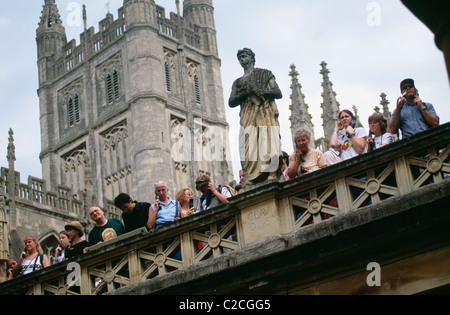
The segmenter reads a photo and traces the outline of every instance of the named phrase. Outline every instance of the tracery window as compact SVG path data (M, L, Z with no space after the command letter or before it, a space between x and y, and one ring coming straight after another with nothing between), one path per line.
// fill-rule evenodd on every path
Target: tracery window
M176 53L173 52L168 50L164 50L164 71L165 81L166 91L170 94L178 94L178 90L176 84L176 59L177 61Z
M87 188L87 183L91 181L90 174L90 163L88 154L86 150L86 144L84 144L79 147L69 152L62 156L62 170L63 178L62 183L63 185L71 188L73 193L75 194Z
M115 55L102 64L99 68L98 74L99 80L99 84L98 86L100 91L103 90L103 92L100 92L100 96L101 102L104 106L111 105L120 100L122 93L121 75L122 67L122 62L121 53Z
M79 94L73 94L75 95L69 97L67 101L68 123L70 127L80 122L80 99L78 95Z
M81 123L82 119L82 103L83 87L83 83L82 79L78 79L73 82L60 91L59 93L61 108L62 122L65 130L73 127Z
M132 190L131 169L131 157L128 153L130 147L127 122L123 121L116 125L101 133L101 140L103 144L103 148L101 152L101 162L103 166L103 173L105 193L105 197L112 200L120 192Z
M199 65L193 62L188 62L187 67L187 72L189 80L190 81L194 100L196 105L201 105L202 100L201 91L200 72Z
M119 100L120 96L120 92L119 75L118 73L115 69L112 74L107 73L106 84L106 89L107 103L110 105L114 103L114 101L115 101Z

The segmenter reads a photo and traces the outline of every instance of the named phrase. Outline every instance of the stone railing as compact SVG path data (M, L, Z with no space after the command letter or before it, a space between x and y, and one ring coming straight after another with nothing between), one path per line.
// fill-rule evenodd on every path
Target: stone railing
M45 188L45 181L41 179L31 176L28 177L28 184L20 183L20 173L16 171L16 187L15 194L16 202L27 204L28 203L38 204L43 206L50 207L55 211L66 213L76 214L78 216L84 216L84 209L82 201L75 199L72 194L72 190L68 187L59 185L56 192L47 191ZM8 190L7 176L9 169L1 167L0 192L5 195L12 190Z
M58 264L37 272L0 284L0 294L76 294L91 295L107 293L130 285L158 279L175 272L179 272L179 281L189 281L190 274L185 271L213 262L218 262L210 272L219 264L226 264L227 260L220 259L236 251L243 250L270 237L295 232L300 232L308 226L308 230L319 228L321 222L338 216L341 223L346 216L359 211L364 207L378 207L394 198L407 200L409 195L448 183L450 171L450 123L391 145L285 183L269 182L230 199L230 204L220 206L166 225L154 232L135 231L103 244L90 248L86 254L71 261Z

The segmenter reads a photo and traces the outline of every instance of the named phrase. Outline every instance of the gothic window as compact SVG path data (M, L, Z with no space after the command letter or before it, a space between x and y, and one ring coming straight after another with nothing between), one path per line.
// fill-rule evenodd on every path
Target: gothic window
M62 183L64 186L71 187L73 193L75 194L85 189L86 187L86 182L90 180L90 164L88 155L86 150L85 143L83 145L73 150L62 156L63 177L63 181Z
M104 185L106 198L111 199L111 200L119 193L123 191L131 191L131 156L128 154L129 150L129 146L128 129L126 120L107 130L100 135L103 143L102 158Z
M119 75L118 73L115 69L112 74L107 74L106 83L106 90L107 102L109 105L115 103L113 102L119 100L120 96L120 92Z
M191 134L189 129L186 125L186 120L182 118L171 115L171 147L172 149L171 154L173 162L173 166L175 170L176 183L181 187L190 187L190 177L188 172L189 168L189 162L191 159Z
M165 64L165 68L166 82L166 90L169 92L171 92L172 88L171 79L170 67L168 62L166 60Z
M195 119L196 123L194 130L194 159L197 163L196 168L200 170L212 170L211 156L210 147L211 135L209 131L209 126L205 125L200 119Z
M197 104L201 104L200 91L200 87L198 75L196 74L194 77L194 86L195 100Z
M70 127L74 126L80 122L80 103L78 94L75 94L73 97L69 97L67 101L68 123Z
M78 79L67 86L62 90L59 93L61 108L60 116L64 118L61 120L61 124L63 124L63 129L67 130L80 124L82 120L82 106L83 84L82 79Z
M166 50L168 51L164 51L164 71L165 79L166 91L169 93L176 93L175 78L176 68L175 63L176 65L176 54L173 52Z
M189 81L191 84L192 91L193 95L193 99L197 105L201 105L201 85L199 71L199 65L192 62L187 63L187 70Z
M116 102L119 101L122 95L121 79L122 61L120 53L115 55L102 64L99 68L98 77L99 75L99 98L100 102L103 106L112 105Z

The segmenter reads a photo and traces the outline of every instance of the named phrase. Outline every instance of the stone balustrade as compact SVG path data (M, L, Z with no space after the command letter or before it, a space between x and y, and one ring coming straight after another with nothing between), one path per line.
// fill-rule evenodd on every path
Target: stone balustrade
M77 294L90 295L111 293L154 280L163 279L171 274L177 275L177 281L189 281L195 277L196 270L209 273L233 267L241 263L234 253L245 253L246 259L256 259L262 255L271 255L270 251L257 250L254 244L261 244L278 236L317 230L326 222L340 221L340 227L346 219L353 220L354 214L365 209L375 209L392 201L407 200L412 193L416 196L421 192L448 187L450 170L450 124L446 124L367 154L337 164L288 182L269 182L231 198L230 203L168 224L153 232L138 230L124 235L114 240L90 248L86 254L73 260L54 265L41 271L0 284L0 294ZM164 285L162 280L153 284ZM233 256L234 260L223 258Z

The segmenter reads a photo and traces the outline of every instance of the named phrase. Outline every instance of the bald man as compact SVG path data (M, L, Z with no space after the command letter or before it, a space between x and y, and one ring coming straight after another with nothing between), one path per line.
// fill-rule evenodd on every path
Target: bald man
M94 206L89 209L89 213L91 218L95 223L95 227L90 231L88 239L89 246L91 246L107 241L125 233L125 227L123 223L119 219L113 218L109 220L105 218L104 213L99 207Z

